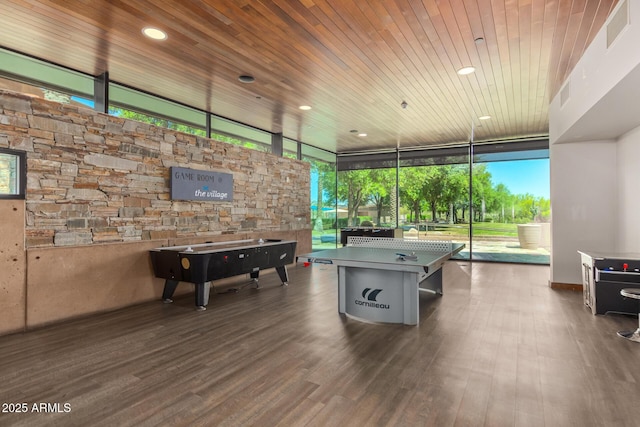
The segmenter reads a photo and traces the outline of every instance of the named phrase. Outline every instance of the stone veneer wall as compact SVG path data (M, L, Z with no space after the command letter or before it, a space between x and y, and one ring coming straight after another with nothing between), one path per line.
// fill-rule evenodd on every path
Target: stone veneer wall
M87 108L53 102L0 90L0 146L27 151L26 248L58 246L71 246L168 238L211 236L256 231L300 230L310 228L309 167L306 163L96 112ZM209 202L171 201L169 193L169 169L175 166L231 173L234 179L233 202Z

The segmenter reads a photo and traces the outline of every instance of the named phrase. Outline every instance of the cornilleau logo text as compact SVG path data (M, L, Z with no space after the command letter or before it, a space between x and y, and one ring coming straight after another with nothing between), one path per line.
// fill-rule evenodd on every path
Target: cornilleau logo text
M377 297L382 291L382 289L377 289L365 288L361 294L363 299L367 301L356 299L354 304L369 307L385 309L390 309L390 304L383 304L377 303Z

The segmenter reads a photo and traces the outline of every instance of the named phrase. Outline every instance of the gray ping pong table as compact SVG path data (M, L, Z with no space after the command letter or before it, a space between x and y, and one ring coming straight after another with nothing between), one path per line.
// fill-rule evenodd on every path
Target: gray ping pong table
M297 256L298 260L308 263L332 264L338 266L338 305L339 313L346 314L363 320L386 323L398 323L410 325L417 325L419 321L419 291L426 291L442 295L442 267L445 262L464 248L465 244L448 241L411 240L388 238L349 236L347 246L338 248L314 252Z

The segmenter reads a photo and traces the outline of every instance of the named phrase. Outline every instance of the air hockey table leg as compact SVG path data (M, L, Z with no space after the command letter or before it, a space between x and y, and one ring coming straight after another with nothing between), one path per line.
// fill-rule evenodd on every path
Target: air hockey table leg
M196 289L195 290L195 301L196 309L201 311L206 310L206 306L208 305L210 290L210 285L209 281L204 283L199 283L195 284Z
M173 302L172 297L179 282L179 281L167 279L164 286L163 292L162 299L164 303L171 303Z
M288 272L286 266L280 266L275 268L282 282L282 286L288 286Z

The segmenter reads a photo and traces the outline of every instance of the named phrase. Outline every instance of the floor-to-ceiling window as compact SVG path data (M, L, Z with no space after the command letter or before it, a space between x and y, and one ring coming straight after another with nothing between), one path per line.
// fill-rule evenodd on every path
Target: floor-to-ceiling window
M397 158L395 153L382 153L376 154L338 156L338 182L334 196L338 204L335 212L335 216L338 228L363 226L376 227L394 227L398 226L397 209L397 189L396 185L397 171Z
M428 149L402 150L395 152L338 156L338 183L335 196L338 202L335 212L338 227L369 225L400 227L406 239L448 240L465 244L465 248L456 258L500 262L549 263L550 220L548 140L537 140L452 146ZM473 151L473 162L469 160Z
M335 196L336 178L336 156L332 153L303 144L301 148L302 160L310 162L310 184L312 239L312 250L335 248L338 240L337 227L337 208Z
M550 223L551 219L550 196L550 176L548 152L548 143L546 139L498 144L474 145L472 194L474 218L472 231L473 247L472 259L477 260L546 264L550 263Z
M469 146L459 146L439 149L403 151L399 153L400 164L399 173L399 208L400 226L403 227L405 239L447 240L465 244L465 248L457 257L468 258L470 253L469 224L472 219L469 204Z

